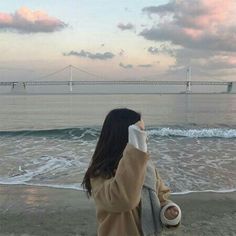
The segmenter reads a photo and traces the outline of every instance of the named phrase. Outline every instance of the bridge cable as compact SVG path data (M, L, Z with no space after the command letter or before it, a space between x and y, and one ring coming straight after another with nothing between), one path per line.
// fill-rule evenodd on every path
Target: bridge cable
M74 66L72 64L72 67L82 72L95 77L100 78L101 78L101 76L94 74L85 70L78 68L80 67Z
M67 69L68 68L70 67L68 66L65 67L59 70L53 72L49 74L47 74L43 76L39 77L33 80L43 79L41 78L47 78L54 75L59 73Z

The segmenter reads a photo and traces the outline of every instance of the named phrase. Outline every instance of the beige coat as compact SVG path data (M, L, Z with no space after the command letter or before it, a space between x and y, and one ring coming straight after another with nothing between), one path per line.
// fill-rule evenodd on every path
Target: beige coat
M150 158L150 152L146 153L138 149L131 144L128 143L125 148L121 159L118 165L115 176L109 179L104 179L100 177L92 178L90 179L92 188L92 195L94 199L96 207L97 225L98 225L97 234L99 236L141 236L142 234L139 213L140 215L140 203L142 186L144 182L147 162ZM161 205L164 205L166 201L170 191L164 184L158 174L156 169L156 174L157 180L156 185L156 189Z

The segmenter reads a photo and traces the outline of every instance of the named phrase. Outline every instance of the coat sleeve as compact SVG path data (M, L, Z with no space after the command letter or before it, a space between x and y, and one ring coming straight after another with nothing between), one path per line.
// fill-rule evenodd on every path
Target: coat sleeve
M144 152L138 149L128 142L123 152L123 155L119 162L116 172L115 176L109 179L104 179L100 177L96 178L91 178L92 192L95 203L98 207L103 209L109 212L121 212L130 210L134 208L139 204L141 197L141 192L145 177L147 161L151 158L148 152Z
M167 203L172 202L169 198L168 200L170 194L170 190L164 183L162 179L158 173L157 169L155 168L157 178L156 191L158 195L158 197L160 201L161 207L162 207L167 204ZM167 228L172 229L173 229L177 228L180 224L180 222L175 226L165 226L166 230Z
M170 190L164 183L158 172L156 166L155 169L157 178L156 191L158 195L159 201L160 199L161 206L163 206L169 202L170 202L172 201L168 199L170 194Z

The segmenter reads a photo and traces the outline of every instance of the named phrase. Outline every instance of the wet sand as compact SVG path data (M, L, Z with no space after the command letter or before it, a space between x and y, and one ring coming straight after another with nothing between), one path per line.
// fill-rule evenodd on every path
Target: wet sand
M85 192L68 189L60 189L44 187L20 185L0 185L0 236L13 236L17 235L26 236L30 235L34 236L39 235L45 236L49 235L56 236L68 236L72 235L81 236L96 236L96 223L95 208L93 199L87 199ZM210 193L195 193L180 195L174 195L170 198L181 206L183 216L182 223L178 230L175 231L169 230L162 235L170 236L174 235L181 236L200 236L204 235L211 236L236 236L236 192L230 193Z

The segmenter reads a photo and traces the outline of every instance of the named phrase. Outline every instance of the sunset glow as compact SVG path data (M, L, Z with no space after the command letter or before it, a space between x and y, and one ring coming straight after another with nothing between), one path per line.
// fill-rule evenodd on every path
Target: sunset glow
M170 1L166 0L158 1L151 0L147 1L130 2L122 1L116 2L105 0L99 1L77 1L71 0L61 3L54 0L47 1L43 0L38 3L27 0L15 0L0 3L0 30L1 38L0 55L1 67L0 80L30 80L72 64L91 72L110 79L155 80L161 79L184 80L187 66L192 66L193 79L198 80L235 80L236 64L236 19L235 15L236 5L235 0L218 0ZM85 74L79 74L77 79L93 79ZM14 73L10 68L23 70ZM25 72L31 68L32 73ZM56 79L66 79L62 76Z

